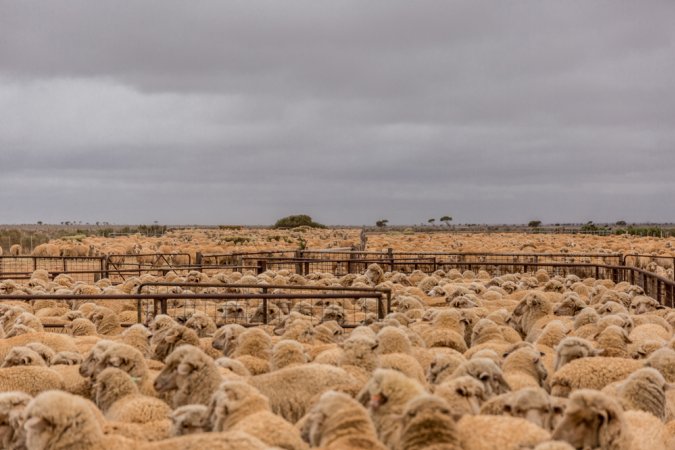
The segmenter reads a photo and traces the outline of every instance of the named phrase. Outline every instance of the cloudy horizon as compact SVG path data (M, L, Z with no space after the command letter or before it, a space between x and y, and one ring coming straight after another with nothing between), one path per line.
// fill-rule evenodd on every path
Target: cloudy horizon
M563 1L310 1L186 2L159 0L124 3L96 0L0 1L0 223L81 222L201 224L269 224L288 214L308 214L321 223L360 225L387 218L391 224L413 224L450 214L456 223L599 222L674 222L675 200L675 57L675 1Z

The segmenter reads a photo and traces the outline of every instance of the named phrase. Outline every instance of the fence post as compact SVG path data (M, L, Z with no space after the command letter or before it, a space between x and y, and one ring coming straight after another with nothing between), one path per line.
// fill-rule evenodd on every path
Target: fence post
M197 270L200 272L202 272L202 268L203 256L201 252L197 252L196 254L195 263L196 267L197 265Z
M393 272L394 270L394 259L393 250L392 248L388 248L387 251L390 267L390 272Z
M296 273L300 275L304 275L303 270L303 266L301 262L298 261L301 259L301 252L298 250L296 250L295 253L296 265L295 263L296 269Z
M267 325L268 321L268 301L267 297L262 299L263 313L263 324ZM263 294L267 294L267 288L262 288L262 292Z
M137 299L137 323L142 323L142 301L139 297L139 299Z

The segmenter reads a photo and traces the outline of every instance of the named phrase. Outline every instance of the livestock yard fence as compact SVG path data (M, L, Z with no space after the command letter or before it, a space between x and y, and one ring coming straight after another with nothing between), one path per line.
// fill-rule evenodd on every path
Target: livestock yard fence
M137 294L117 295L68 295L52 294L38 295L12 294L0 296L1 300L29 301L40 300L51 300L71 305L91 301L135 302L136 322L146 324L158 314L166 314L184 323L194 312L202 312L215 320L218 325L236 323L246 326L274 324L275 319L281 319L281 312L287 313L294 308L324 321L335 320L346 328L356 327L366 319L366 311L371 313L381 320L391 311L391 291L387 289L272 285L265 286L253 285L227 285L179 283L147 283L139 285ZM63 328L63 323L45 323L46 328ZM165 292L155 292L161 288L165 288ZM337 304L341 309L330 307Z
M612 279L616 282L627 281L642 287L646 294L655 298L665 305L673 306L675 283L673 279L674 257L649 255L609 253L505 253L469 252L395 252L391 249L382 252L327 249L323 250L272 251L220 254L198 254L193 258L187 254L110 255L103 257L70 257L0 256L0 279L28 280L35 269L47 270L51 279L63 273L78 281L93 282L106 277L114 283L121 283L130 278L147 274L162 276L171 271L183 277L193 270L211 275L218 272L247 272L260 274L268 270L276 271L283 270L303 276L319 272L338 276L361 273L371 264L378 263L385 271L396 271L408 274L418 270L429 275L439 270L486 271L493 277L509 273L533 273L541 269L552 275L574 274L583 278L587 277ZM280 294L269 291L282 288L266 286L267 291L247 294L246 289L263 289L263 286L225 285L212 286L201 284L201 288L210 290L210 295L227 295L220 300L232 302L237 299L247 302L247 308L241 307L247 313L252 300L279 300L270 295L312 295L306 292L292 294L289 286ZM357 295L348 291L329 292L324 295ZM190 291L190 285L171 286L165 285L167 289L179 287ZM181 300L177 297L165 297L165 300ZM169 303L159 301L157 308ZM302 285L304 291L313 290Z

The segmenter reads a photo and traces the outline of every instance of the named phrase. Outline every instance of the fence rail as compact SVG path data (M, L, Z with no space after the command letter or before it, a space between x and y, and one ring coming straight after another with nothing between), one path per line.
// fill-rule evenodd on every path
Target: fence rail
M364 289L356 290L323 288L323 292L310 293L306 292L265 293L191 293L187 294L165 293L100 295L48 294L38 295L12 294L0 296L0 300L29 301L40 300L67 301L136 301L136 318L138 323L147 323L158 314L166 314L183 321L187 320L190 314L199 311L206 313L218 323L223 324L221 319L225 319L227 323L240 323L247 326L252 326L268 324L272 319L281 318L276 314L285 306L295 306L300 300L310 307L304 311L323 318L330 305L339 304L344 309L344 316L337 318L346 329L358 326L366 318L360 301L371 299L374 304L373 312L380 319L390 312L392 297L381 290L370 290ZM227 311L232 311L228 318Z

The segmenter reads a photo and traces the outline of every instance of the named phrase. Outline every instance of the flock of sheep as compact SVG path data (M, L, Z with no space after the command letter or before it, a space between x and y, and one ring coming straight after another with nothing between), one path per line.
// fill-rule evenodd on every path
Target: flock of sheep
M302 276L282 270L256 274L225 273L180 277L170 272L165 278L146 275L114 287L107 279L88 285L61 274L51 281L45 271L37 269L29 280L0 281L0 294L132 293L141 282L166 280L237 284L271 284L391 288L392 312L378 321L371 301L323 300L318 310L311 300L268 303L269 325L250 326L263 305L254 301L251 316L243 318L221 304L217 314L181 314L187 303L176 299L170 306L168 315L156 315L147 325L135 324L136 301L108 300L95 302L40 300L0 302L0 440L4 449L309 449L483 450L492 449L675 449L675 311L661 306L636 286L623 282L536 273L493 276L486 272L389 273L374 263L364 273L339 277L321 272ZM346 329L344 320L350 310L358 310L359 327Z

